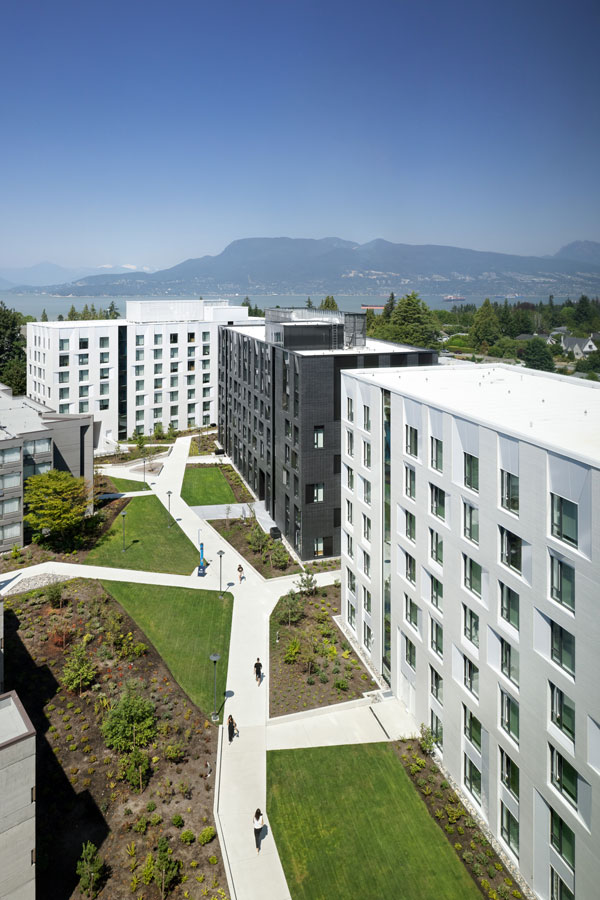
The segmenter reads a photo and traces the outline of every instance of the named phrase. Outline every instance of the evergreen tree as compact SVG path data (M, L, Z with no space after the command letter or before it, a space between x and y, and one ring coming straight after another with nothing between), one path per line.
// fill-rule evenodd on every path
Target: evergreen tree
M0 382L11 388L14 396L24 395L26 392L26 358L24 353L19 345L15 353L0 370Z
M314 307L314 305L310 297L308 297L306 303L306 308L311 309L315 308Z
M383 320L389 320L393 312L395 305L395 297L394 292L391 292L387 301L383 309L381 316Z
M79 318L76 310L73 304L72 304L67 316L68 321L74 321L78 319Z
M554 371L554 363L552 354L549 347L542 338L536 337L527 343L523 355L523 360L526 366L530 368L535 369L552 372Z
M83 320L89 320L90 318L90 311L87 303L86 303L79 317Z
M90 319L95 320L99 318L102 318L102 315L98 315L94 304L92 303L90 307L89 314ZM102 310L100 310L100 313L102 313Z
M107 312L107 319L116 319L120 317L120 314L113 299L109 305Z
M57 318L58 321L64 321L64 316L61 314L59 314Z
M473 346L478 348L485 342L488 346L494 343L500 337L501 331L497 315L492 306L489 299L486 298L483 304L477 311L473 320L469 335Z
M434 347L437 343L438 329L436 320L426 304L420 298L416 292L412 292L399 299L390 317L390 325L394 326L386 334L387 339L420 347Z
M95 898L99 891L105 872L104 861L99 857L97 847L93 843L89 841L82 845L82 854L76 866L76 872L80 877L79 884L79 888L84 895L88 897Z
M80 697L83 689L90 686L94 680L97 670L90 658L84 644L80 643L71 649L63 669L61 679L62 684L70 691L79 690Z
M48 318L45 307L42 311L41 318L41 322L47 322L48 320Z
M333 296L327 295L321 302L319 306L319 310L338 310L338 306Z
M512 310L506 298L503 304L497 311L497 316L502 336L510 336L512 333Z

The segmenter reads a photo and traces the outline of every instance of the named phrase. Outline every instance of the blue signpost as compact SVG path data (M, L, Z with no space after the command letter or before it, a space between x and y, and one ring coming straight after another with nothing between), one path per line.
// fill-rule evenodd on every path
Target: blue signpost
M206 563L204 557L203 544L201 541L200 546L200 560L198 570L198 577L205 577Z

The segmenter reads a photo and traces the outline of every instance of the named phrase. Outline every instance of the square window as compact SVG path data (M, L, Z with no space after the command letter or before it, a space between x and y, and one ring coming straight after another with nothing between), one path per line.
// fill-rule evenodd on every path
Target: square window
M154 346L158 346L162 345L163 341L163 335L161 334L154 334Z
M79 338L79 350L88 350L89 348L89 339L87 338Z

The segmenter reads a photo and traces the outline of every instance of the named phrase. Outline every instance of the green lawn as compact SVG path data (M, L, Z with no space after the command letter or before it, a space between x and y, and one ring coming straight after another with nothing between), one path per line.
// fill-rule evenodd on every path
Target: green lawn
M122 552L122 527L121 515L117 516L111 527L86 557L85 563L89 565L113 566L132 569L190 575L198 564L199 552L182 531L155 495L132 499L126 507L125 528L125 552Z
M218 468L201 466L191 467L187 466L185 473L181 494L182 499L190 506L206 505L233 504L237 501L228 482Z
M432 819L391 747L384 743L267 752L268 813L271 825L293 900L330 900L334 898L389 898L395 900L479 900L481 895L450 844Z
M136 491L144 491L149 490L149 486L144 482L140 482L132 480L111 477L111 480L117 490L124 493Z
M217 665L217 709L222 705L225 691L233 601L231 594L226 593L219 601L219 592L118 582L102 582L103 586L123 607L148 637L179 684L207 716L212 712L214 703L214 665L209 659L210 653L219 652L221 657Z

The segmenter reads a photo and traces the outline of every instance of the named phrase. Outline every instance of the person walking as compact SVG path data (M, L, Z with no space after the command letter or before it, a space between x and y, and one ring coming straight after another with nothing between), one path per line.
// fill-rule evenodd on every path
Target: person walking
M256 849L258 854L260 852L261 836L264 825L263 817L260 809L257 808L254 815L253 820L253 825L255 840Z
M262 676L262 664L258 657L254 665L254 671L256 680L258 685L260 685Z
M233 739L237 732L237 726L231 714L230 716L229 714L227 723L228 729L229 744L232 744Z
M241 564L239 564L237 570L239 579L239 583L241 583L244 577L244 572L243 568Z

